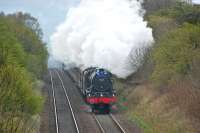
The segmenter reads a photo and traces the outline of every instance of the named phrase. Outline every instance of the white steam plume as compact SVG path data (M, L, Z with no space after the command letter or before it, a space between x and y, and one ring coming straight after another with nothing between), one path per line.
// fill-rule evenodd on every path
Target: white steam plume
M51 49L53 57L67 65L70 64L74 64L79 67L86 68L91 66L95 66L104 68L110 70L114 74L121 78L125 78L126 77L136 70L139 65L133 65L135 57L131 58L130 59L130 55L137 56L135 52L139 49L148 47L153 43L152 30L147 27L147 22L143 21L143 16L144 12L141 7L141 3L136 0L81 0L78 6L71 8L68 13L66 19L62 24L57 27L57 31L52 35L51 40Z

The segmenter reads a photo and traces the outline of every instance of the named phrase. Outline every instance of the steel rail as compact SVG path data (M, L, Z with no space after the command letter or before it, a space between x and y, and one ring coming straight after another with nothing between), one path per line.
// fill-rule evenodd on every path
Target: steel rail
M57 112L56 101L54 88L54 85L51 71L50 69L51 84L52 93L53 99L54 113L55 119L56 129L56 133L59 133L58 118Z
M76 129L77 133L80 133L79 129L76 118L75 119L75 115L72 107L71 104L70 100L65 87L62 79L58 71L56 69L56 72L58 76L60 81L61 81L62 87L63 89L68 102L70 109L73 119Z
M93 114L93 118L94 118L97 124L100 129L101 133L105 133L105 131L102 126L98 119L97 118L95 114Z
M117 125L118 129L121 129L119 130L123 133L127 133L125 131L117 120L114 116L113 114L112 116L111 112L109 115L112 120L113 120L116 125Z

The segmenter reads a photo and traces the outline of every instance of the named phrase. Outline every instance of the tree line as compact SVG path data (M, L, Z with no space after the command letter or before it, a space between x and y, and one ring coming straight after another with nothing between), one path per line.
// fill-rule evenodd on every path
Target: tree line
M147 19L149 20L149 25L155 30L153 30L156 43L153 48L152 53L151 60L152 58L155 66L151 77L156 82L161 85L166 85L178 80L182 80L186 78L191 79L195 86L199 86L198 79L200 79L199 74L200 76L200 68L199 70L200 62L200 7L191 5L183 2L176 2L167 8L160 9L148 15Z
M199 112L200 108L199 104L200 102L200 5L194 5L187 3L189 1L183 2L186 0L144 0L143 6L146 10L145 18L148 22L148 26L152 28L154 39L154 43L150 49L148 49L144 56L145 58L141 59L143 64L138 70L138 71L128 78L126 82L134 84L129 86L125 81L125 84L118 81L116 88L118 88L119 98L119 103L123 110L125 110L129 117L141 127L144 133L195 133L200 131L200 116Z
M29 132L36 132L36 127L38 120L38 115L42 108L44 98L39 94L39 80L41 80L43 75L47 69L47 61L48 55L46 45L42 40L42 31L38 22L36 18L32 17L30 14L18 12L19 13L5 15L2 11L0 14L0 132L18 133Z

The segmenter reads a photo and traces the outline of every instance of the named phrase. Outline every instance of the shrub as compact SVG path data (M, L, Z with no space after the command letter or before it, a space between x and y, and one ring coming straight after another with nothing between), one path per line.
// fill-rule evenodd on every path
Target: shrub
M200 27L190 24L184 24L184 25L177 29L169 33L159 41L152 53L152 57L155 63L155 67L154 71L152 75L152 79L157 82L162 83L168 83L172 82L177 79L179 79L185 76L191 71L192 65L192 61L197 59L197 56L199 60L200 52L200 37L199 39L200 33Z

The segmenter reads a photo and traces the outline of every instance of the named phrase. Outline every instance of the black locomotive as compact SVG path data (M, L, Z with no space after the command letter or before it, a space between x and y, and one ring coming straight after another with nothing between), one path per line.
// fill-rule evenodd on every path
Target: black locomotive
M81 77L80 82L81 86L80 86L82 94L83 94L86 102L91 105L92 109L93 112L97 113L103 112L101 111L108 113L110 110L110 106L114 103L116 102L116 97L115 95L116 93L113 87L112 78L112 74L108 71L104 69L95 67L85 69L81 74Z

